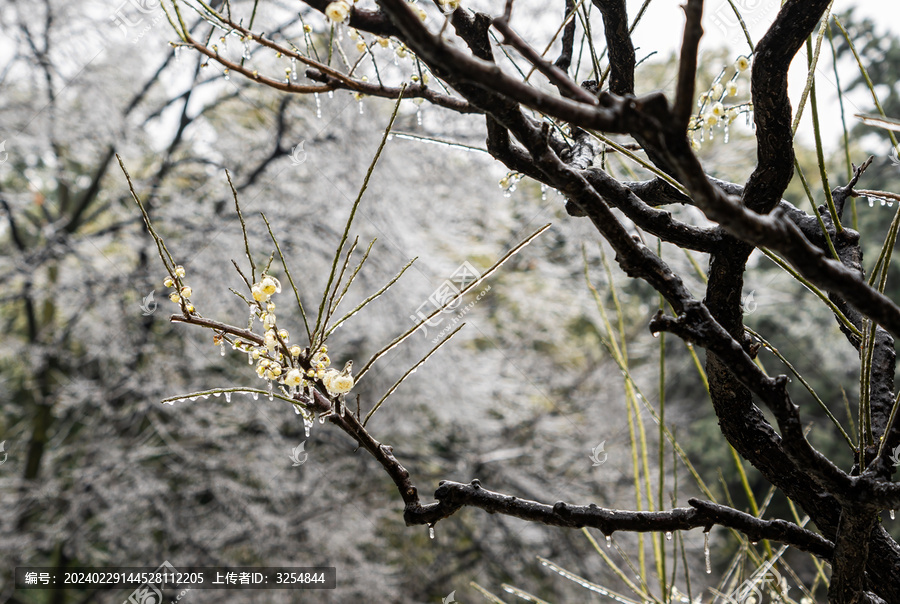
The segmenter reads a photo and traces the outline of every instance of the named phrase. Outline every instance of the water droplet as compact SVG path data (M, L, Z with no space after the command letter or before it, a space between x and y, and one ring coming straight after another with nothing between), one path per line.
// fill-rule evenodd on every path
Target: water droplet
M224 78L226 81L230 80L229 70L227 69L226 68L223 72Z
M548 188L546 184L541 184L540 188L541 192L541 199L542 201L546 201L547 197L547 190Z
M435 537L435 534L434 525L429 525L429 536L432 541Z
M868 204L870 208L874 207L874 200L871 198L867 198L868 200Z
M221 397L222 392L215 392L214 391L213 396L217 398Z
M254 400L258 400L258 393L256 392L252 392L251 395L253 399Z
M314 97L316 108L316 115L317 119L321 119L322 114L321 111L321 107L319 93L314 93Z
M893 520L895 519L895 510L891 509L889 513L890 519Z
M225 397L225 401L228 403L232 402L231 401L231 392L226 392L224 393Z
M333 99L333 91L328 91L328 97L329 99Z
M659 338L660 334L660 332L658 331L652 331L651 334L653 338Z
M269 379L267 388L268 392L268 397L270 401L272 401L274 397L273 392L273 382Z
M609 548L611 548L612 544L611 535L606 535L605 538L606 542L606 546Z
M325 418L326 418L325 414L321 414L319 417L319 423L323 425L325 422Z
M363 115L364 113L364 109L362 101L359 101L358 108L359 115Z
M667 541L671 541L673 536L673 533L669 531L665 532L665 538Z
M704 532L704 549L705 565L706 573L710 575L712 571L711 568L710 554L709 545L709 532Z
M193 396L189 397L189 400L192 401L192 402L197 400L197 398L196 396Z

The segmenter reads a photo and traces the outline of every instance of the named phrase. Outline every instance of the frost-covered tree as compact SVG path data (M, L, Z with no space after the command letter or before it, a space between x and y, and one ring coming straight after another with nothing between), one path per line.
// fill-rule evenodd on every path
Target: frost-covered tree
M179 46L198 51L231 73L288 93L320 95L349 89L359 101L365 96L418 99L484 123L487 152L511 171L508 182L526 176L563 194L571 219L587 219L614 251L616 262L629 277L649 284L665 302L648 326L654 335L666 332L705 350L711 409L727 442L814 524L816 531L788 519L763 519L730 506L692 498L689 508L626 511L576 503L526 500L473 483L443 481L430 502L422 497L398 455L366 428L363 418L377 408L377 401L343 402L354 381L364 377L381 352L360 368L331 369L323 362L335 290L329 278L316 321L307 323L309 347L287 347L265 307L277 285L265 271L246 280L250 307L264 323L261 334L198 317L184 299L178 321L209 327L260 362L258 372L307 414L321 414L368 451L393 481L402 500L407 525L434 525L468 506L560 527L594 527L608 536L629 531L663 533L719 525L744 534L749 541L771 540L811 553L831 566L827 597L834 602L900 601L900 548L880 522L881 512L898 507L900 492L891 480L900 446L900 421L896 416L894 336L900 334L900 307L883 293L897 226L892 226L878 262L866 272L862 262L859 233L845 225L845 210L859 194L896 200L896 194L861 190L869 162L860 157L849 181L833 188L828 179L819 133L814 78L824 35L832 24L829 1L786 1L759 42L746 35L750 50L698 94L698 51L705 5L701 0L688 0L674 91L643 93L624 0L594 0L592 6L571 2L520 17L561 18L550 39L529 43L514 27L519 7L511 1L486 13L450 0L430 6L398 0L380 0L376 6L308 0L301 31L261 27L229 6L220 12L201 2L173 2L166 10L179 35ZM856 429L844 429L832 411L839 403L790 388L787 373L766 371L755 360L767 340L744 325L743 285L750 255L759 248L807 286L833 314L844 340L830 345L856 351L861 365ZM743 114L753 117L757 166L738 184L713 178L694 150L715 132L727 138L729 125ZM808 108L814 121L823 187L808 213L781 199L795 172L794 133L800 110ZM818 401L853 455L851 464L822 454L804 433L803 408ZM709 257L708 280L700 291L663 260L649 238ZM806 43L811 77L794 111L788 96L788 69ZM646 181L623 181L606 169L607 152L632 156L653 175ZM197 10L216 26L219 46L187 30L183 18ZM267 50L284 71L248 61L250 48ZM338 247L331 274L337 287L348 268ZM749 73L749 102L735 101L744 73ZM709 222L678 208L697 207ZM601 26L588 17L593 8L602 16ZM259 17L268 10L265 3L253 7ZM662 600L673 597L663 579ZM244 52L224 52L225 41ZM385 59L392 49L398 68Z

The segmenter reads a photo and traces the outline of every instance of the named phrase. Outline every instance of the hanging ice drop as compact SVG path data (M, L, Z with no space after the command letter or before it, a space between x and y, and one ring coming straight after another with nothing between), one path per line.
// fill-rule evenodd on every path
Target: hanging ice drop
M709 532L704 532L704 552L706 572L707 574L711 574L712 570L711 569L710 553L709 546Z

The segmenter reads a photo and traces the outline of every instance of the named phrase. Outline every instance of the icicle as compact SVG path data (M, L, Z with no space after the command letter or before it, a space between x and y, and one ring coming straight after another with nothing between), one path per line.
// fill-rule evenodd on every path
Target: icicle
M224 78L226 81L230 80L229 70L227 69L223 70Z
M226 403L230 403L231 401L231 392L225 392L224 394Z
M895 519L895 510L891 509L889 513L890 519L893 520Z
M660 334L660 332L658 331L651 331L651 334L653 338L659 338Z
M711 569L710 553L709 546L709 531L704 532L704 552L706 572L707 574L711 574L712 570Z
M250 50L250 46L248 41L244 40L243 42L243 46L242 59L246 60L250 60L251 59Z
M726 145L729 141L729 126L726 124L724 127L724 139L723 141Z
M430 525L429 526L429 536L431 540L435 539L435 534L434 525L432 524Z
M252 354L248 354L248 363L249 365L253 365L253 359Z
M547 188L548 188L546 184L541 184L540 191L541 189L541 199L542 201L546 201L547 197Z
M607 535L605 536L606 542L606 544L608 548L611 548L612 544L611 535Z
M333 91L329 90L331 91L328 91L328 97L329 99L333 99Z
M257 392L253 392L251 393L253 400L258 400L258 394Z
M344 405L343 401L339 401L339 416L344 418L345 414L345 410L346 406Z
M316 108L316 118L320 120L322 116L320 100L319 93L314 93L314 97Z
M225 350L224 345L220 345L220 356L224 357L225 355Z
M307 439L310 435L310 428L312 427L313 423L312 421L308 419L304 416L303 420L305 432L305 436Z
M416 117L417 125L421 127L423 122L422 121L422 114L421 107L422 106L418 107L416 113Z
M359 110L359 115L363 115L364 113L364 109L362 101L360 99L359 103L358 108L359 106L358 112Z
M298 78L297 73L296 62L296 58L292 57L291 60L291 79L296 82Z
M270 401L272 401L274 397L273 388L273 384L272 380L268 380L268 388L267 386L268 392L268 397Z
M324 413L319 415L319 423L322 425L324 425L326 416L325 415Z
M182 48L179 46L175 46L173 52L176 64L181 62L181 52Z
M874 200L870 197L866 199L868 199L868 204L870 208L874 207Z
M214 391L213 396L217 398L221 397L222 392L215 392Z
M189 400L192 401L192 402L197 400L197 398L196 396L193 396L189 397Z
M665 532L665 538L667 541L671 541L673 536L673 533L669 531Z

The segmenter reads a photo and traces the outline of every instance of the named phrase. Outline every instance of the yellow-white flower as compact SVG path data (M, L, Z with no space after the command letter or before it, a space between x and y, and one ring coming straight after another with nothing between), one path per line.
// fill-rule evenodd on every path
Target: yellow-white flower
M440 5L443 12L447 13L451 13L455 11L460 5L459 0L439 0Z
M407 56L408 52L405 46L401 45L400 44L395 51L396 55L400 58L404 58Z
M265 337L265 345L268 351L273 352L277 345L277 340L276 335L274 331L270 329L266 332Z
M742 72L746 71L750 66L750 59L745 56L739 56L734 65L737 71Z
M301 346L295 345L290 348L290 350L291 356L295 358L299 356L302 352Z
M185 298L190 298L192 294L192 288L188 286L184 286L181 290L181 296Z
M166 277L164 281L164 286L167 287L174 287L174 282L171 277Z
M276 323L276 315L273 313L266 313L263 321L264 329L268 330L274 327Z
M261 301L265 300L268 296L264 293L260 284L254 284L251 289L252 297L257 301Z
M343 0L338 0L327 5L325 12L326 16L332 21L336 23L342 23L349 18L350 10L350 5Z
M352 40L357 40L359 37L359 31L354 28L350 28L348 31L348 37Z
M724 105L720 102L716 102L711 109L711 113L718 118L724 116L726 112Z
M282 329L277 332L279 337L286 342L289 338L289 333L286 329Z
M177 265L174 270L175 273L177 277L182 278L185 276L185 270L183 266L181 265Z
M302 383L303 379L302 374L299 369L293 368L289 370L284 379L284 384L289 387L298 386Z
M738 90L737 86L735 82L729 82L726 86L726 92L728 96L736 96L738 92Z
M376 37L376 40L379 45L384 48L388 48L390 44L390 40L387 38L380 37Z
M280 282L275 278L267 275L261 280L260 285L262 290L265 295L270 296L275 293L279 293L282 291Z
M427 21L427 13L422 8L417 5L409 5L412 9L419 17L422 22Z
M174 303L180 303L181 300L179 294L174 292L170 294L169 299Z
M354 385L354 378L349 373L339 372L333 369L326 371L322 379L325 386L329 393L334 395L344 394L350 391Z
M712 92L712 96L714 99L718 99L722 97L723 91L723 87L721 83L718 83L713 87Z
M710 127L715 126L718 122L718 117L712 113L707 113L704 117L704 122L706 126Z

